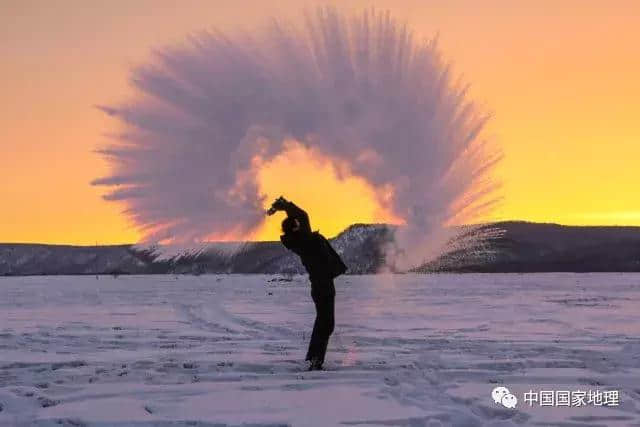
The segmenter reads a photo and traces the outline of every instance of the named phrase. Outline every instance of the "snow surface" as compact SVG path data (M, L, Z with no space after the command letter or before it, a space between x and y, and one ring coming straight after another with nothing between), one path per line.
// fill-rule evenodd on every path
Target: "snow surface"
M337 280L336 331L330 343L326 371L306 373L303 360L314 315L306 277L225 275L221 276L22 277L0 278L0 425L127 425L166 425L425 426L526 425L589 426L640 425L640 274L476 274L472 275L388 275L343 277ZM619 407L530 407L521 401L523 392L530 390L620 390ZM517 409L507 409L492 402L491 391L497 384L506 386L520 399Z

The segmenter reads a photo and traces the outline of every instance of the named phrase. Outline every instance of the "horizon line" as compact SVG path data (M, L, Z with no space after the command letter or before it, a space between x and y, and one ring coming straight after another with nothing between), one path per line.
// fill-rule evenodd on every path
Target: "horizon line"
M640 229L640 225L631 225L619 224L613 225L609 224L605 225L595 225L591 224L587 225L564 224L553 222L541 222L515 219L513 220L503 220L491 222L458 225L457 227L474 226L487 226L514 223L553 226L579 228L635 228ZM130 246L143 245L146 243L132 242L127 243L89 244L57 243L27 242L22 241L16 242L8 242L0 241L0 245L4 246L11 245L28 245L51 246L84 247L88 248L93 247L109 247ZM242 244L280 242L277 240L249 240L227 241L214 241L210 241L195 243L200 245L223 244ZM339 236L351 227L358 226L368 226L381 225L398 227L397 225L382 223L353 223L334 236L328 238L333 239ZM159 246L173 246L171 245L146 244L150 246L156 245Z

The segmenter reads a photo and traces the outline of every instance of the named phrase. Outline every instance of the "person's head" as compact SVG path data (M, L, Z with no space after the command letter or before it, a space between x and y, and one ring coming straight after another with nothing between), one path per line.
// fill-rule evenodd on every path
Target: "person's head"
M300 224L298 220L294 218L288 217L283 220L281 225L282 229L282 231L286 234L294 233L300 229Z

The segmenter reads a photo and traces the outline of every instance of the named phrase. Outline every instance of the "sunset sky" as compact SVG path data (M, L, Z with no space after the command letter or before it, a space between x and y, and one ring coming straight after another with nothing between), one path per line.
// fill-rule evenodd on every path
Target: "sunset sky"
M640 224L640 166L640 1L561 1L459 0L448 1L396 0L391 1L349 1L346 8L357 11L369 6L390 10L394 16L406 21L422 39L438 32L443 53L472 86L470 95L495 115L487 130L502 148L505 156L495 175L502 183L502 203L489 220L512 219L573 224ZM0 91L3 105L0 116L0 242L26 242L92 244L135 242L140 234L121 212L123 207L100 198L106 189L89 185L92 180L107 173L107 162L93 151L106 142L104 134L114 129L114 120L93 106L119 103L130 94L128 79L131 66L145 62L153 48L181 41L187 34L204 29L238 30L255 28L271 15L298 18L304 5L328 4L308 1L224 0L200 1L11 1L0 3ZM327 164L309 175L321 191L341 191L345 196L338 220L308 204L316 225L331 235L350 222L365 222L385 218L371 202L366 183L354 178L341 183ZM263 184L269 196L288 192L275 170L264 169ZM297 153L304 171L304 153ZM259 237L271 238L275 228Z

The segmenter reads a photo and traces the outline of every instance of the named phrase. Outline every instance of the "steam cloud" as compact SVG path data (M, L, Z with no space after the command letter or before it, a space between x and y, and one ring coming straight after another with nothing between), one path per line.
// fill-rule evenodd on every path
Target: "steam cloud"
M267 161L283 151L286 141L295 140L341 162L348 162L352 173L363 177L377 190L392 189L393 196L380 202L390 203L393 213L407 222L396 234L396 243L388 258L398 268L408 268L448 250L446 242L464 246L473 233L464 232L465 239L456 238L448 224L469 222L492 204L493 185L487 174L499 157L481 136L487 118L467 98L467 87L456 81L441 56L436 39L418 42L406 27L397 23L389 14L369 10L357 16L346 16L328 7L306 16L303 27L271 21L260 33L232 37L218 33L203 33L190 37L185 45L164 48L156 52L152 63L135 68L132 79L137 94L126 104L101 109L120 120L124 130L115 136L116 142L99 150L111 163L112 175L95 180L93 184L114 187L104 198L124 203L128 214L144 232L144 242L169 241L186 245L220 237L245 235L256 228L264 218L264 200L256 180L256 157Z

